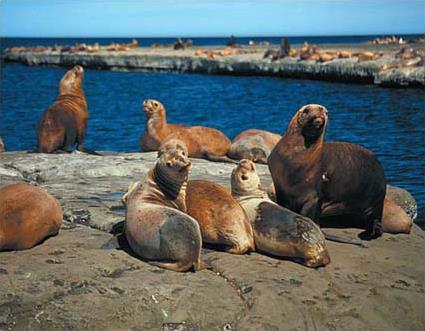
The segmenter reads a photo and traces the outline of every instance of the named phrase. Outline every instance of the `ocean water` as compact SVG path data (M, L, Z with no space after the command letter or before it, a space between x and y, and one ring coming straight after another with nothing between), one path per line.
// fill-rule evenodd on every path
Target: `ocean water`
M141 108L141 102L148 98L158 99L166 105L168 122L192 125L202 125L218 128L231 138L247 128L259 128L282 134L296 110L308 103L324 104L329 110L329 125L326 137L327 141L346 141L359 144L373 151L382 163L389 183L409 190L418 202L422 220L424 216L425 122L424 89L403 89L383 88L375 86L265 77L239 77L170 73L120 72L96 70L86 70L84 84L90 115L89 126L86 138L86 146L93 149L129 152L140 151L139 139L144 129L145 117ZM0 134L3 138L7 150L33 150L36 145L36 126L42 114L55 100L58 90L58 83L67 69L56 67L29 67L18 64L1 64L0 117ZM36 45L41 42L28 40Z

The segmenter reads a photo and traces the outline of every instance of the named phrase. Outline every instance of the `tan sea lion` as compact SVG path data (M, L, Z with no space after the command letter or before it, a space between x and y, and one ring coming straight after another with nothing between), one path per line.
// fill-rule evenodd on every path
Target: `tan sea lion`
M342 51L338 51L337 54L338 58L351 58L352 56L352 52L348 51L340 50Z
M336 58L338 56L335 53L331 52L324 52L319 55L319 61L322 62L327 62L332 60Z
M37 130L38 144L37 151L41 153L52 153L60 151L64 152L69 152L73 145L77 143L77 150L86 153L99 155L97 153L86 148L83 144L87 128L88 117L89 117L85 95L82 86L84 70L81 66L76 65L65 74L61 80L59 86L59 94L53 105L43 114Z
M255 164L249 160L241 160L238 166L236 166L231 175L231 183L232 195L238 200L248 216L253 229L255 243L257 250L277 256L300 259L301 263L309 267L318 267L326 265L330 263L330 259L324 236L319 227L311 220L278 205L269 199L266 192L261 189L261 183L255 168Z
M140 144L143 150L147 152L150 151L158 151L161 144L167 136L176 131L188 127L184 125L172 124L168 124L166 120L166 113L165 108L162 103L156 100L148 99L143 102L143 109L146 115L146 119L145 130L140 140Z
M3 152L4 150L4 143L1 137L0 138L0 152Z
M212 182L201 180L192 180L188 182L186 196L187 213L199 222L203 243L224 245L228 247L227 252L235 254L243 254L250 251L255 251L255 247L253 234L251 226L244 211L238 202L233 198L229 192L219 185Z
M388 197L385 197L384 204L382 220L382 228L383 232L390 233L394 234L403 233L409 234L410 233L413 222L406 212L404 210Z
M339 142L324 142L324 135L328 120L328 112L325 107L315 104L311 104L302 107L293 117L285 134L269 156L268 163L275 189L278 204L310 218L317 222L331 216L338 216L333 224L338 225L343 219L340 215L355 215L360 222L362 227L366 228L366 235L368 239L379 237L382 233L381 225L384 199L386 190L386 182L383 169L378 160L372 152L357 145Z
M131 248L136 254L150 263L163 268L176 271L200 270L202 262L200 258L202 243L200 228L196 220L186 214L186 204L185 200L187 179L191 160L184 156L179 148L171 148L161 154L153 169L149 171L142 182L131 185L128 192L123 196L123 201L126 206L125 234Z
M27 184L10 184L0 188L0 251L7 250L19 250L28 249L38 244L48 237L58 233L62 223L62 209L57 199L45 191L37 187Z
M271 151L277 143L281 138L281 136L277 134L262 130L253 129L249 129L242 132L236 136L233 140L230 148L227 154L230 158L239 160L243 159L247 159L251 160L255 162L266 164Z
M168 140L175 139L182 141L187 146L189 155L190 157L207 159L212 161L223 162L230 162L235 163L235 161L229 158L226 154L230 151L231 142L222 132L216 129L202 126L194 126L182 129L181 129L167 136L163 143L164 145Z

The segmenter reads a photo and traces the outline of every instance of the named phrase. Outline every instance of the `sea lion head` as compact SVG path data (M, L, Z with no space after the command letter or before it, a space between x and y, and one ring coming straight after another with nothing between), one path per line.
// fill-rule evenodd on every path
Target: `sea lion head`
M187 149L183 143L177 140L170 140L167 145L159 155L159 159L156 164L153 173L155 181L165 195L172 200L176 199L181 192L181 190L185 191L185 187L188 179L189 170L191 163L187 155ZM183 144L183 148L180 146Z
M319 137L323 134L327 124L328 118L328 110L324 106L317 104L308 104L299 109L296 115L297 123L301 130L302 135L306 138L310 139L315 139Z
M64 76L62 78L59 85L59 90L60 94L74 94L79 92L80 90L84 75L84 71L83 67L79 65L75 65L72 69L68 70Z
M158 152L158 157L160 157L163 153L172 152L174 149L178 151L182 155L186 157L188 156L188 151L187 147L184 142L178 139L170 139L165 141L161 144L161 145Z
M239 163L233 170L231 176L231 185L232 193L237 195L241 195L244 193L248 193L257 190L261 188L261 184L260 179L256 171L255 163L250 160L242 159Z
M177 139L173 139L166 142L160 150L158 154L159 158L157 164L163 173L169 177L181 178L185 176L187 177L189 169L191 165L191 161L188 157L187 148L183 142Z
M148 119L156 115L163 116L165 113L165 109L162 103L156 100L150 99L148 99L143 101L143 109Z

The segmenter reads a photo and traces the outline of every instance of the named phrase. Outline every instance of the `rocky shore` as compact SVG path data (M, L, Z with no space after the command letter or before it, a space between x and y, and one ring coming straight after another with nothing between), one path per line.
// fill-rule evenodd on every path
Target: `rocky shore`
M70 66L79 64L89 68L119 70L166 71L209 74L274 76L278 77L375 84L382 86L405 87L425 87L425 66L399 65L395 58L395 53L402 46L386 45L363 45L357 47L341 45L338 49L357 51L373 50L382 54L378 59L361 61L355 56L348 58L337 58L324 62L307 60L303 61L295 57L287 57L274 61L263 57L266 48L245 46L240 48L238 52L216 51L223 55L211 58L207 57L214 52L191 48L180 50L175 50L167 48L132 48L122 51L110 51L106 49L100 49L93 53L89 51L62 52L51 48L30 50L22 49L18 51L6 50L2 58L6 62L16 62L28 65L47 65ZM321 49L325 52L337 49L335 45L327 45ZM418 47L421 51L424 47L421 43Z
M152 266L131 255L120 233L125 214L120 199L130 183L141 179L156 160L156 153L107 153L101 157L75 153L64 155L35 154L22 152L7 152L0 155L0 185L15 182L31 182L42 187L59 199L64 210L63 227L58 235L27 251L0 253L0 330L253 330L423 330L425 323L425 237L423 231L415 225L410 235L384 235L378 239L370 242L367 248L328 242L332 262L326 267L315 270L307 268L293 262L259 254L238 256L203 248L203 258L209 268L196 273L176 273ZM231 171L234 165L194 159L189 179L205 179L214 181L229 188ZM347 236L356 236L362 231L357 229L327 229L332 233ZM270 176L266 166L258 165L258 171L264 184L270 184Z

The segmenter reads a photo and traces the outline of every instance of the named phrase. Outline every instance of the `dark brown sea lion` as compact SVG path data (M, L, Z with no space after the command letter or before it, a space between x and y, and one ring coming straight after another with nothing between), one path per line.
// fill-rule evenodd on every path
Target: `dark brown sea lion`
M199 270L202 264L200 258L202 243L200 228L196 220L186 214L186 184L191 163L187 156L183 155L181 149L170 147L167 151L163 152L154 167L147 174L142 182L131 185L128 192L123 196L123 201L126 206L125 234L131 248L136 254L150 263L169 270L178 271Z
M87 128L87 124L89 115L85 95L82 86L84 71L81 66L76 65L65 74L61 80L59 86L59 95L54 103L48 110L44 112L38 127L38 144L37 151L41 153L69 152L73 145L77 143L77 150L86 153L99 155L97 153L86 148L83 144Z
M236 136L233 140L230 148L228 153L227 153L230 158L239 160L243 159L247 159L251 160L255 162L266 164L271 151L277 143L281 138L281 136L277 134L262 130L253 129L249 129L242 132Z
M145 130L140 140L140 144L143 150L147 152L150 151L158 151L161 144L167 136L176 131L188 127L184 125L172 124L168 124L166 120L166 113L165 108L162 103L156 100L148 99L143 102L143 109L146 115L146 119Z
M231 184L232 194L239 202L242 207L245 211L253 228L255 244L257 250L280 257L288 257L300 260L301 263L309 267L316 267L323 266L330 263L330 259L324 236L319 227L311 220L295 213L275 203L268 198L267 194L261 187L261 183L255 168L255 164L249 160L241 160L238 166L236 166L231 175Z
M227 252L235 254L243 254L250 251L255 251L254 239L252 229L246 214L238 202L229 192L219 185L212 182L201 180L193 180L188 182L186 197L187 213L195 219L199 224L201 230L203 243L216 244L227 246Z
M0 188L0 251L5 250L19 250L28 249L43 241L47 237L55 235L58 233L62 223L62 209L57 199L52 196L40 188L27 184L10 184Z
M302 107L293 117L285 134L273 150L268 160L268 164L276 191L277 202L281 205L310 218L317 221L329 216L350 215L355 215L366 229L367 238L378 238L382 233L381 225L384 199L386 190L386 182L383 168L372 152L357 145L339 142L324 143L324 134L328 119L328 112L325 107L315 104L311 104Z

